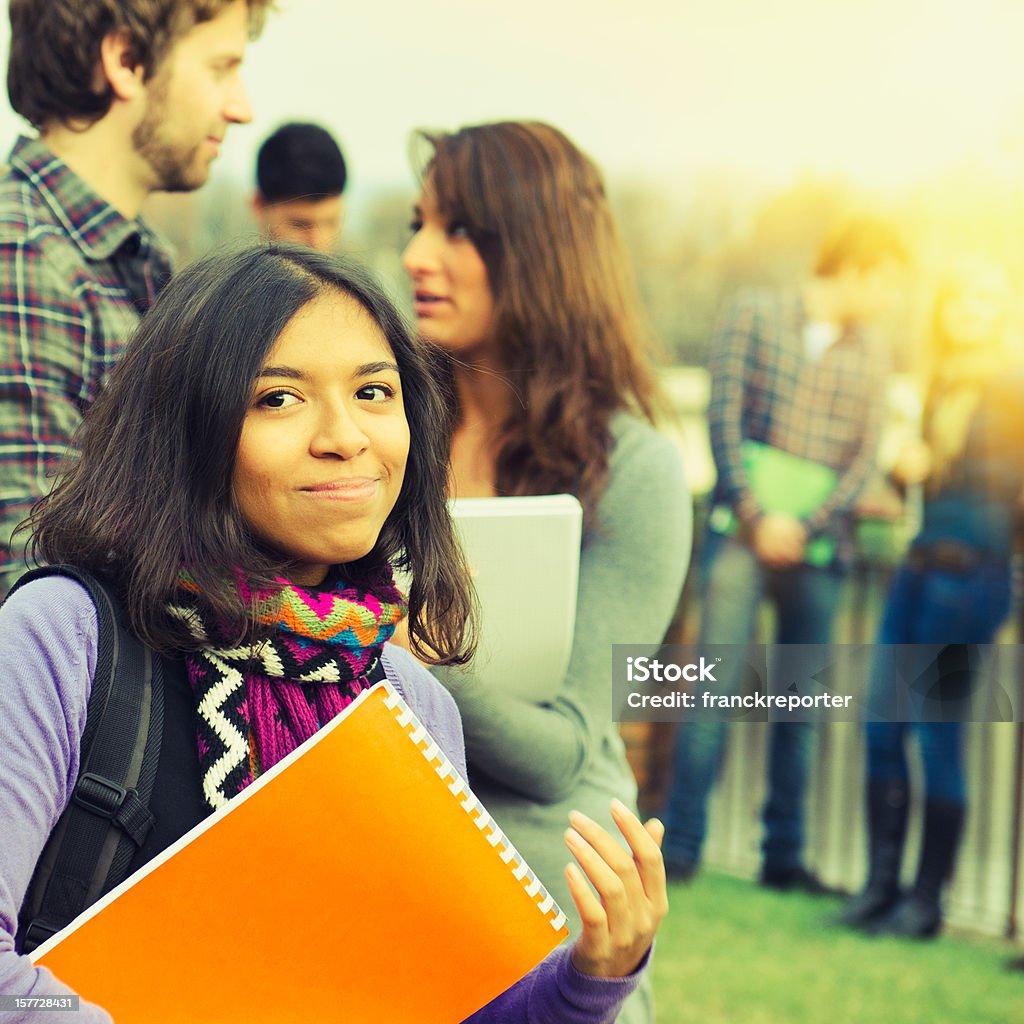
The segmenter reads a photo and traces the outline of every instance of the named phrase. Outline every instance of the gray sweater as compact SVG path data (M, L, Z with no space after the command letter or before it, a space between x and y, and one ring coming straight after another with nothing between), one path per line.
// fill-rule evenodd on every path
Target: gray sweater
M692 510L681 457L674 444L638 418L619 414L613 422L614 447L611 456L609 481L597 509L597 528L586 532L582 547L575 632L569 669L563 679L550 681L554 699L540 706L484 687L462 669L435 670L454 697L462 717L472 787L566 913L574 933L580 926L563 872L570 858L562 838L569 809L579 809L618 836L608 808L613 796L636 808L636 787L613 716L611 684L612 644L660 644L676 608L689 562Z

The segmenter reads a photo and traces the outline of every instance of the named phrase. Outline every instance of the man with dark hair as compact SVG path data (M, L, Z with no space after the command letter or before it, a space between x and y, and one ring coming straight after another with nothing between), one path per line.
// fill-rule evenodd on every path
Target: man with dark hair
M0 590L6 590L24 567L21 539L11 540L14 529L52 482L52 475L82 417L138 321L170 275L169 256L138 214L151 191L188 191L203 185L229 125L251 121L251 111L239 71L247 41L260 30L270 0L36 0L9 0L11 35L7 82L11 106L38 130L38 138L19 137L0 176Z
M812 274L797 288L748 290L731 304L718 329L711 351L710 439L718 475L711 506L700 575L700 645L747 645L755 634L760 603L769 597L776 610L776 658L795 672L800 649L784 645L828 644L844 574L852 557L852 509L873 468L884 411L887 359L865 327L895 301L905 252L891 228L866 218L846 225L822 243ZM823 890L803 864L803 807L813 735L810 722L781 720L771 724L761 883L775 889ZM723 753L726 722L704 719L684 721L678 732L664 848L670 876L687 880L698 868L706 829L706 805ZM716 676L715 694L737 693L744 658L726 657Z
M343 155L335 139L321 126L307 123L289 123L280 127L265 140L258 153L256 169L257 190L253 200L253 209L265 235L274 240L291 242L327 252L334 250L340 236L347 171Z

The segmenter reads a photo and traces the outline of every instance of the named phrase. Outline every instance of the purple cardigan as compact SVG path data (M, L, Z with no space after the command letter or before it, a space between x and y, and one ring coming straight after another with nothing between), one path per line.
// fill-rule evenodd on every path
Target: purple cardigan
M52 974L13 951L18 911L44 843L69 800L79 769L79 750L97 652L97 613L85 589L67 577L48 577L24 586L0 608L0 664L4 665L0 696L0 881L0 995L56 995L70 992ZM603 1024L614 1021L623 1000L634 990L644 966L626 979L596 979L579 974L571 963L569 946L563 944L522 980L468 1019L473 1024ZM463 736L458 711L448 692L404 650L389 646L384 657L385 672L458 770L466 775ZM66 1012L31 1011L1 1015L9 1024L69 1024ZM83 1003L74 1024L109 1024L110 1016L97 1006Z

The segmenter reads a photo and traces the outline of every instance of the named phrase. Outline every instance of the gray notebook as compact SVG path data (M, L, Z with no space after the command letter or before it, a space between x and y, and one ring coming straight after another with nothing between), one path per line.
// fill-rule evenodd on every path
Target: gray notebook
M470 669L483 684L534 703L542 703L555 697L569 664L574 630L582 529L582 507L572 495L541 496L455 499L449 503L471 569L480 604L480 646Z

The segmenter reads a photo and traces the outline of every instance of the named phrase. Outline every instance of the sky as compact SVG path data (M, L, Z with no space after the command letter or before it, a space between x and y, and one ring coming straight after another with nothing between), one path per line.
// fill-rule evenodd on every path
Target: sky
M214 174L246 181L260 140L284 119L319 120L338 136L350 162L354 192L411 181L407 159L408 135L417 126L444 128L507 117L544 119L561 127L598 160L609 176L684 181L724 168L772 185L807 172L842 175L868 187L895 188L964 162L1024 173L1024 5L1017 0L619 0L526 0L500 5L471 0L279 0L262 37L247 54L246 75L256 116L252 125L232 128ZM18 119L3 102L0 106L0 145L6 146L20 128ZM0 31L0 47L8 49L7 17Z

